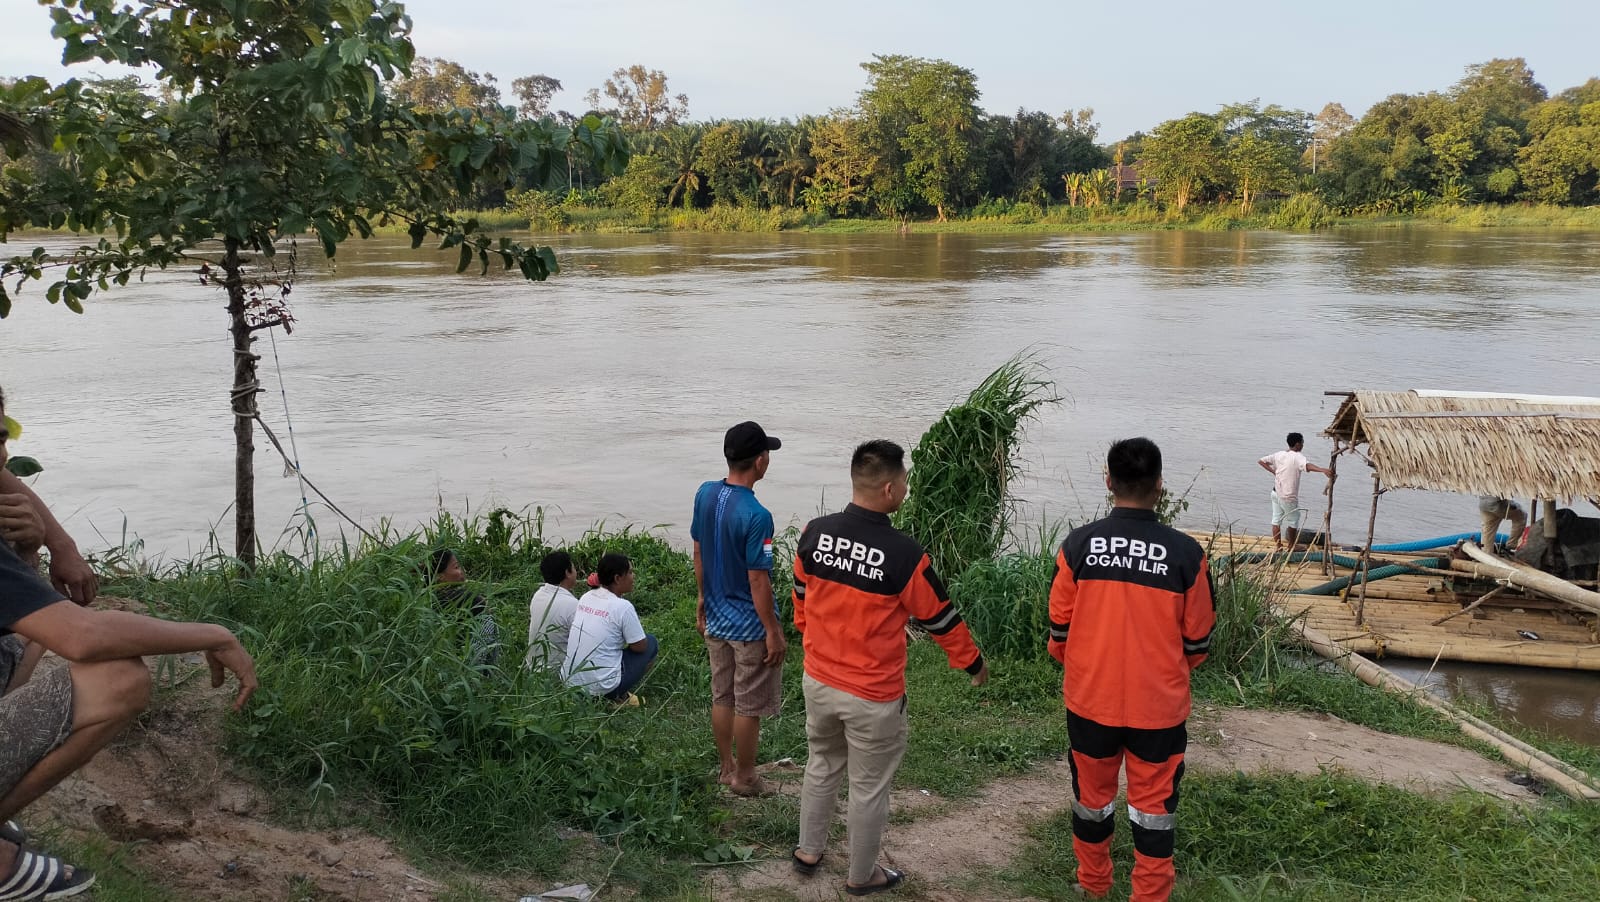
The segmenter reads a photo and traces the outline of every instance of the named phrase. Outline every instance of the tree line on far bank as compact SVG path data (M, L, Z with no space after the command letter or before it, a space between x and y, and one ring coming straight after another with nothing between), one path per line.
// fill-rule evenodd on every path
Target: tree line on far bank
M474 72L451 60L419 58L408 75L387 85L395 99L426 111L470 110L480 117L543 123L557 137L557 165L521 173L515 190L488 181L462 190L458 206L472 210L510 206L539 225L559 224L563 207L611 207L642 216L687 209L793 210L830 217L945 218L954 211L985 215L1021 205L1099 207L1144 199L1181 213L1191 205L1234 205L1247 216L1260 199L1302 194L1343 215L1408 213L1435 202L1453 204L1530 202L1566 206L1600 204L1600 77L1551 96L1522 59L1497 59L1471 66L1447 91L1390 95L1357 119L1335 102L1315 114L1251 100L1166 121L1117 141L1103 143L1091 108L986 114L974 72L943 60L880 54L862 65L867 79L853 106L793 119L690 120L688 96L672 93L665 73L638 65L618 69L583 98L588 109L577 115L551 108L562 81L540 73L513 79L514 107L504 100L492 74ZM616 121L628 138L629 162L620 175L591 165L594 115ZM144 88L129 78L120 87L135 94Z
M1013 204L1099 206L1146 197L1180 212L1191 204L1235 204L1248 215L1258 199L1305 192L1343 215L1406 213L1430 203L1530 202L1574 207L1600 203L1600 77L1551 96L1522 59L1497 59L1469 66L1460 80L1444 91L1390 95L1357 119L1335 102L1313 114L1253 100L1178 117L1114 142L1102 142L1091 109L986 114L973 71L942 60L880 54L862 65L867 79L853 106L797 119L689 120L687 96L671 93L665 73L638 65L619 70L584 98L593 111L614 117L628 132L633 153L626 171L612 178L570 166L522 205L529 210L565 199L646 214L673 208L795 209L838 217L934 217ZM493 80L446 61L432 61L426 70L395 86L398 94L420 104L493 106L500 102ZM538 74L514 81L520 115L572 122L578 117L549 109L560 81Z

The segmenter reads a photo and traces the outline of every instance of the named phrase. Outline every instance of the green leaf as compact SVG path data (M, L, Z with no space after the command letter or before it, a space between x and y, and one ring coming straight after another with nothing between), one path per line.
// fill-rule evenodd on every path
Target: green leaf
M6 465L6 470L16 477L29 477L42 472L44 468L35 458L24 456L15 456L8 459Z
M355 66L365 61L368 51L367 43L359 38L348 38L340 42L339 49L339 57L346 65Z
M553 250L547 246L538 247L537 253L538 257L544 263L545 267L549 274L554 274L559 273L560 268Z
M456 272L459 273L464 272L470 264L472 259L472 248L470 244L462 243L458 266Z
M419 221L412 223L408 229L408 233L412 241L411 248L414 250L420 247L427 234L427 229L424 223Z

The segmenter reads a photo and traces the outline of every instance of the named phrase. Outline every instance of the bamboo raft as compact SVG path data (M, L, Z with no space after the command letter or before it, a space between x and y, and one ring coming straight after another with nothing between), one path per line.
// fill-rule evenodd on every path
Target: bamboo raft
M1240 565L1267 579L1273 613L1326 637L1344 651L1376 658L1387 656L1503 664L1600 672L1600 625L1596 618L1553 600L1500 585L1490 578L1439 570L1391 577L1366 584L1363 624L1357 621L1357 586L1326 596L1293 594L1353 572L1345 567L1314 562L1292 563L1269 559ZM1212 561L1237 553L1271 553L1273 545L1267 537L1190 532L1208 549ZM1416 560L1425 554L1372 554L1371 568ZM1464 610L1490 593L1494 595L1468 611ZM1349 558L1357 552L1334 552ZM1540 638L1525 638L1523 631Z

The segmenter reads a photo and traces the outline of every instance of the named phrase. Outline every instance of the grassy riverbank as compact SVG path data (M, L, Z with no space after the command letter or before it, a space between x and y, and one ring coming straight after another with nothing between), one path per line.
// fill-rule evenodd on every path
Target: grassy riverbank
M553 204L533 218L510 209L485 211L475 214L488 228L511 231L530 229L538 234L577 233L635 233L682 231L770 233L784 231L849 234L913 232L998 234L1103 233L1179 230L1204 231L1261 230L1303 231L1359 227L1502 228L1600 230L1600 207L1580 208L1539 205L1431 205L1410 212L1366 215L1339 215L1308 194L1261 204L1251 214L1242 214L1237 206L1191 207L1181 215L1144 203L1102 207L1040 206L1028 203L994 202L944 222L835 218L794 209L716 208L639 212L613 207Z
M561 687L552 674L524 672L529 597L539 584L538 562L551 546L538 517L501 512L465 521L446 515L413 534L324 550L309 559L276 553L245 575L223 556L107 580L107 592L143 599L161 614L227 623L257 656L262 686L247 713L225 719L227 755L273 797L271 818L328 831L348 823L382 835L439 878L439 899L488 899L470 875L530 887L558 880L620 887L642 898L707 899L709 870L786 859L799 816L794 792L758 800L735 800L719 787L706 701L709 694L690 559L653 532L597 530L566 546L585 572L608 550L629 554L639 577L631 598L663 650L637 708L617 709ZM927 806L901 806L894 823L908 829L1010 781L1050 770L1066 749L1059 669L1044 652L1054 539L1007 551L1009 496L1023 423L1055 400L1054 388L1024 356L1006 363L931 428L913 453L914 495L898 522L952 563L950 590L991 662L992 681L974 690L931 641L911 642L908 669L912 738L896 788ZM1600 810L1553 802L1519 809L1469 793L1445 799L1374 787L1351 776L1218 775L1215 771L1189 779L1181 833L1181 898L1350 898L1394 890L1400 898L1485 897L1555 898L1600 876L1600 850L1570 838L1600 832ZM1239 706L1322 712L1384 732L1476 748L1438 714L1286 648L1287 628L1265 616L1265 590L1244 571L1218 572L1218 619L1211 658L1195 677L1195 698L1208 711ZM994 867L955 875L965 893L1061 897L1072 875L1064 811L1000 850ZM471 666L469 614L439 606L421 571L432 548L452 547L500 625L505 648L497 666ZM762 759L805 761L802 644L790 625L783 711L763 724ZM91 838L72 850L113 874L101 899L141 902L172 897L125 858L129 848ZM783 594L796 535L780 535L774 584ZM290 898L319 898L314 878ZM774 777L792 783L799 773L791 764Z
M630 531L590 534L571 547L582 566L592 566L603 549L630 553L640 576L634 596L646 626L662 640L663 659L643 690L644 708L613 710L521 672L528 595L538 583L537 562L548 545L535 520L503 516L466 522L444 517L416 535L390 538L383 548L343 549L308 562L280 554L244 578L219 561L197 562L158 576L120 578L108 590L145 599L172 616L213 618L241 630L261 664L262 690L246 715L227 719L228 753L274 793L280 817L332 825L354 821L393 838L422 861L526 879L610 880L647 898L703 898L706 864L781 857L791 843L797 812L792 794L751 802L731 799L706 780L716 764L705 711L706 675L694 618L691 562L655 535ZM1186 781L1180 847L1183 898L1560 898L1600 877L1600 851L1579 838L1600 832L1600 810L1559 801L1521 810L1471 795L1432 799L1330 773L1320 777L1194 775ZM1066 750L1057 669L1042 657L1042 642L1008 644L1001 636L1036 626L1050 571L1042 550L979 562L953 581L952 591L994 659L992 684L973 691L930 641L912 643L909 675L913 739L897 784L955 802ZM1260 621L1261 589L1245 578L1221 579L1214 657L1196 676L1201 703L1324 711L1383 731L1471 745L1433 713L1279 648L1280 628ZM453 546L499 620L506 643L502 666L479 672L465 664L467 624L437 609L416 568L428 548ZM1065 811L1037 826L1009 869L973 879L1047 898L1064 898L1072 870ZM805 760L798 637L791 635L784 708L763 730L763 758ZM102 900L162 900L126 860L127 848L95 841L86 859L117 870ZM468 885L446 898L477 899Z

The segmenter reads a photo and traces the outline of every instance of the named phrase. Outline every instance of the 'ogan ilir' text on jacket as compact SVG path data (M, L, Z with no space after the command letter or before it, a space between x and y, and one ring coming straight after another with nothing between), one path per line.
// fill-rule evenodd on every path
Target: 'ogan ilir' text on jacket
M1066 707L1077 715L1107 726L1161 730L1185 722L1190 712L1190 671L1208 655L1215 619L1212 586L1204 550L1193 538L1159 523L1153 510L1118 507L1107 517L1071 531L1058 553L1050 598L1049 654L1064 665L1063 689Z

